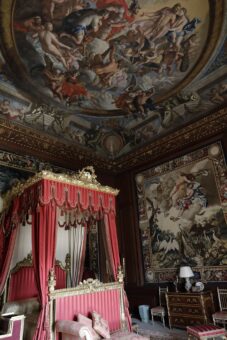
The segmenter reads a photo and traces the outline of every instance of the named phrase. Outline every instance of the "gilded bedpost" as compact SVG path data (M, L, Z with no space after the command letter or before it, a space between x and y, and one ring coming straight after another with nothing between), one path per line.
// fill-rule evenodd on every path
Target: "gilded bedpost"
M124 281L124 274L122 268L121 264L120 266L119 264L118 269L117 278L119 283L123 283Z
M127 329L127 324L125 314L125 307L124 309L125 303L125 295L123 281L124 283L124 273L121 265L119 265L118 268L117 278L119 283L122 285L120 292L120 308L121 322L121 326L122 330Z
M66 256L65 261L66 277L66 286L67 288L71 287L71 279L70 275L71 265L71 258L69 253L67 253Z
M51 292L52 294L55 290L56 280L54 270L54 268L52 268L49 273L48 285L49 297L49 318L50 336L50 340L54 340L54 328L53 321L54 323L53 310L53 300L51 297Z

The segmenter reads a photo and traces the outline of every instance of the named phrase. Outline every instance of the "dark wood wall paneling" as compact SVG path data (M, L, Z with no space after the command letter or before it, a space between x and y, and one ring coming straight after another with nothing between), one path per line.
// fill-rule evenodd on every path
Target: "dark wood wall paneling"
M126 269L125 285L130 305L130 310L134 315L138 315L138 306L141 304L149 304L151 307L156 305L158 301L158 284L144 284L143 263L141 250L140 233L138 223L138 216L135 185L135 175L140 172L149 168L183 155L190 152L217 141L221 141L225 155L227 155L227 133L222 134L211 138L209 140L201 141L195 145L192 143L185 149L176 146L176 152L165 156L148 159L141 165L124 172L114 175L112 171L105 171L95 168L97 176L97 180L104 185L108 185L119 189L120 193L117 197L117 221L121 261L125 257ZM8 142L8 146L2 145L2 149L24 155L25 152L41 160L76 171L87 165L93 165L81 161L73 163L62 162L57 156L53 159L48 155L26 151L22 147L11 146ZM214 292L214 297L215 303L217 306L216 288L218 284L210 283L206 287ZM220 283L220 287L226 286L226 284ZM174 287L170 285L170 290Z
M140 235L138 223L138 215L136 198L135 179L136 174L149 168L196 150L212 143L221 141L225 156L227 155L227 133L222 134L211 138L211 139L200 142L196 145L191 145L186 149L179 150L175 153L158 159L148 161L142 166L133 168L129 171L117 175L115 181L116 187L120 189L120 193L117 202L118 226L121 256L125 257L126 265L126 272L125 285L130 307L130 311L133 315L138 316L138 306L142 304L147 304L151 307L157 305L158 301L158 284L144 284L143 263L141 249ZM217 309L218 303L216 291L217 286L222 287L226 287L226 283L220 282L222 283L210 283L206 284L205 289L212 289L214 296L214 301ZM170 290L174 290L174 286L171 283L169 286Z

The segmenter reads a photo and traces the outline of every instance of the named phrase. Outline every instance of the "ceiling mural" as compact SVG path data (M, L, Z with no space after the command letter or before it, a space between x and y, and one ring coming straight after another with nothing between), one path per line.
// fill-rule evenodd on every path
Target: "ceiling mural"
M43 0L1 0L1 46L2 54L0 58L0 115L17 123L33 127L61 138L104 157L116 159L127 154L191 121L203 116L226 102L227 96L226 65L227 58L226 25L225 19L226 1L192 0L182 0L178 2L170 0Z

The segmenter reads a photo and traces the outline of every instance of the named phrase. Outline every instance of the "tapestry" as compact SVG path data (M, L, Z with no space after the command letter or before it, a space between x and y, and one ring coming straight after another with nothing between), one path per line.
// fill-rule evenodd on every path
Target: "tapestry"
M227 281L227 227L226 223L227 217L227 171L221 143L218 142L188 154L144 171L136 175L136 183L139 221L144 267L145 283L156 282L176 281L180 266L187 265L192 267L197 280L210 281Z
M55 166L51 164L37 159L31 156L24 155L20 155L4 151L5 150L0 150L0 199L4 196L5 192L14 186L19 182L27 179L32 176L37 172L44 170L48 170L53 171L58 173L61 172L66 172L66 170L60 167ZM71 172L68 169L67 172Z

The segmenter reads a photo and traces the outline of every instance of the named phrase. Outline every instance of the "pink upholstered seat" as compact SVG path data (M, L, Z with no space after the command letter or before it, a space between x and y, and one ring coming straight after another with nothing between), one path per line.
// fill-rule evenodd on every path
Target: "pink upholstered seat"
M214 313L213 316L215 319L227 320L227 311L221 311Z
M224 326L225 328L227 324L227 289L220 289L218 286L217 288L217 292L219 304L219 311L215 312L212 316L214 324L214 325L219 324Z
M153 313L161 313L159 314L164 313L165 313L165 308L161 306L156 306L158 307L155 307L151 309Z
M190 340L190 336L196 337L197 339L204 340L208 338L208 337L212 337L213 339L217 337L223 337L224 340L225 338L225 329L214 325L201 325L197 326L188 326L187 328L187 332Z

